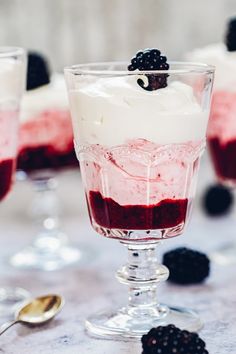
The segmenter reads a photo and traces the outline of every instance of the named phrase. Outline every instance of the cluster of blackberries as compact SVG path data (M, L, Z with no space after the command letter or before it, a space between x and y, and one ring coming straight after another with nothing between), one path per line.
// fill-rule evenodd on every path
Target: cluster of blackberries
M225 43L227 47L228 51L236 51L236 18L233 18L229 21L227 31L225 39Z
M138 52L135 57L131 58L131 63L128 67L128 70L131 71L137 70L142 71L169 70L169 64L165 61L168 61L166 57L161 55L161 52L157 49L146 49L146 50ZM144 81L140 77L136 82L144 89L150 91L156 90L167 86L167 80L168 74L164 73L162 74L157 73L153 74L146 74L147 79L149 83L146 85Z
M191 284L195 284L203 282L208 276L210 272L210 262L208 257L203 253L183 247L180 247L176 249L168 252L164 254L163 260L163 264L169 269L170 274L168 280L175 283L184 285Z
M233 194L230 189L225 187L221 185L214 185L209 187L208 187L204 194L203 201L203 207L206 213L211 216L216 216L225 214L230 211L231 208L233 204L234 199Z
M160 326L156 328L151 329L147 334L142 337L142 344L143 350L142 354L169 354L173 353L178 354L209 354L205 347L205 342L199 337L197 333L192 333L185 330L181 330L173 325L169 325L167 326Z
M27 78L27 90L31 90L47 84L50 82L50 73L47 61L46 60L43 56L38 53L34 52L28 52L28 57Z
M131 59L131 63L128 67L128 70L132 71L137 69L140 70L168 70L169 66L166 62L167 58L166 57L161 55L161 52L157 49L147 49L143 51L139 51L136 55L136 56Z

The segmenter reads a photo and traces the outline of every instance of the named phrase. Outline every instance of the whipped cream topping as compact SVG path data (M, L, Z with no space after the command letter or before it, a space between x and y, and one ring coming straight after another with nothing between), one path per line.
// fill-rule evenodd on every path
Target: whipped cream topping
M222 42L217 44L212 44L202 48L196 49L186 55L186 59L191 61L198 62L202 62L210 65L214 65L216 68L214 84L214 89L224 89L231 90L231 89L235 91L236 81L236 52L229 52L226 47Z
M18 108L19 101L23 88L22 89L23 81L23 62L17 61L13 59L7 58L0 58L0 110L10 109L14 109Z
M23 97L21 107L21 121L24 122L34 118L40 113L49 110L68 110L68 101L65 83L64 78L62 74L56 74L51 78L51 82L48 84L32 90L26 91Z
M208 138L212 138L216 137L220 139L221 143L226 143L231 140L235 140L236 134L235 114L236 110L236 92L220 91L216 91L213 96L211 113L210 116L207 133Z
M203 111L196 99L191 87L183 83L175 81L168 84L169 85L165 88L150 92L143 89L137 84L137 79L141 75L130 75L128 76L99 78L95 77L83 77L75 89L70 92L70 100L73 120L75 140L79 144L99 144L109 146L120 145L125 143L131 139L145 139L160 144L168 144L202 140L205 136L208 117L208 111Z

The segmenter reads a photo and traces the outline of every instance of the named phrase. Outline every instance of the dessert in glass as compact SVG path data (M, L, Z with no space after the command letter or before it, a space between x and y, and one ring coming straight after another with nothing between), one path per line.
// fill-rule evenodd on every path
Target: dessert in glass
M75 155L73 141L73 134L66 89L63 75L58 74L50 75L46 60L39 54L30 51L28 58L27 91L24 96L22 102L20 133L17 166L19 178L26 176L32 183L35 193L31 208L31 216L35 221L35 226L38 230L34 238L33 244L12 256L10 260L11 264L20 268L34 268L46 270L55 270L74 263L81 259L82 255L81 251L69 244L67 235L61 230L60 219L60 205L56 191L58 183L56 178L59 172L79 166Z
M11 47L0 47L0 201L1 203L10 192L13 182L16 164L17 147L18 139L18 121L20 101L24 87L25 77L25 53L23 49ZM18 305L28 297L29 297L29 293L25 290L21 288L0 287L0 315L6 315L14 311L16 305Z
M234 189L236 185L236 95L236 18L229 20L227 31L225 38L225 43L213 44L200 49L196 49L187 56L192 60L199 61L203 61L216 67L216 74L213 94L212 105L207 133L207 139L208 147L217 179L221 185ZM236 263L236 242L223 245L223 247L215 251L212 255L215 260L223 264Z
M195 312L184 308L173 308L157 303L157 284L168 278L168 269L157 262L156 249L161 240L181 235L188 221L195 190L200 157L204 149L213 77L213 68L209 66L175 62L167 64L166 58L156 49L139 52L127 69L127 63L103 63L72 66L64 69L68 89L73 124L76 152L79 160L91 223L93 227L100 235L120 241L128 249L128 262L116 272L118 280L129 287L129 298L127 306L120 309L112 309L90 316L86 322L86 328L93 334L115 339L139 337L153 327L173 323L179 327L197 330L202 324Z

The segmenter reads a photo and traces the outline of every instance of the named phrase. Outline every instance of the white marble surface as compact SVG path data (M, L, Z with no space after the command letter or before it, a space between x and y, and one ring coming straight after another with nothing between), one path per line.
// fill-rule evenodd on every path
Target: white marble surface
M125 261L126 253L122 246L116 241L104 239L96 234L90 227L84 204L84 199L81 189L81 183L78 173L64 175L60 177L60 194L64 210L63 223L64 229L70 236L74 243L81 244L93 248L93 254L86 266L75 267L56 272L46 273L35 271L17 271L8 266L6 262L8 256L30 242L34 231L26 215L26 207L29 203L32 194L29 185L24 183L18 183L11 196L0 208L0 253L1 257L0 278L0 285L17 285L27 288L34 295L49 293L59 293L65 296L66 304L63 310L57 318L45 327L30 329L19 325L12 328L0 338L0 353L13 354L60 354L64 353L73 354L137 354L141 353L141 346L139 342L115 342L91 338L84 332L84 321L87 315L108 305L121 304L126 301L126 289L115 280L114 275L117 268ZM162 302L190 307L198 311L205 324L200 334L206 342L210 354L236 354L236 289L235 276L236 266L220 266L213 263L211 274L205 285L185 287L174 286L167 283L159 285L159 294ZM160 255L168 248L173 248L177 245L188 245L204 251L209 252L226 241L234 238L236 221L232 215L218 219L208 219L200 210L198 197L193 214L192 220L185 235L174 240L167 240L160 251ZM212 178L205 160L200 176L199 197L204 186Z

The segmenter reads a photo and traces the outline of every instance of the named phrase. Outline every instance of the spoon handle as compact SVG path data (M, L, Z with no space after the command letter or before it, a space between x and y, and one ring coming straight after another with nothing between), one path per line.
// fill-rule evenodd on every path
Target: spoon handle
M0 329L0 335L1 335L8 329L20 321L18 320L13 320L15 321L8 322L2 325Z

